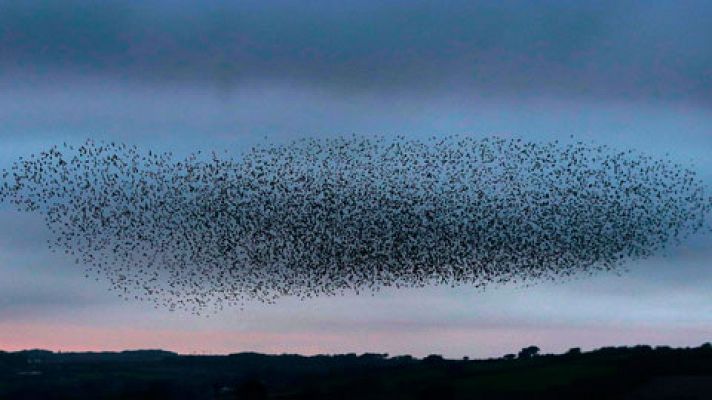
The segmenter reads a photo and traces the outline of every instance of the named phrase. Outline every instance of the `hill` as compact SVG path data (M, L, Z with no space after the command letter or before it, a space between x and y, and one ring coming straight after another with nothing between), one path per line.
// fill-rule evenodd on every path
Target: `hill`
M712 345L708 343L696 348L644 347L608 347L588 352L572 349L563 355L538 354L539 349L533 346L497 359L477 360L452 360L433 355L420 359L409 356L390 357L386 354L352 354L308 356L242 353L219 356L185 355L159 350L86 353L56 353L43 350L0 352L0 399L238 399L511 399L712 399Z

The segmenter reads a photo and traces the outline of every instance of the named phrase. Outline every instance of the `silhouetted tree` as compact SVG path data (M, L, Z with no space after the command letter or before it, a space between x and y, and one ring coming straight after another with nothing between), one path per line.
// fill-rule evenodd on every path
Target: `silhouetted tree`
M539 354L540 348L536 346L529 346L529 347L522 348L518 354L518 358L522 359L526 359L531 358Z
M413 361L415 359L410 355L399 355L401 356L396 356L391 359L392 360L399 363L408 363Z
M572 356L576 356L581 355L581 348L577 347L575 347L569 349L566 354Z
M429 355L423 359L423 362L430 364L439 363L443 361L444 360L442 356L443 355L435 354L431 354Z

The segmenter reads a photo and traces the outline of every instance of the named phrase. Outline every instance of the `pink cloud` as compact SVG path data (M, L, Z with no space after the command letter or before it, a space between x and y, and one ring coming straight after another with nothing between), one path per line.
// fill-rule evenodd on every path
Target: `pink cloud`
M419 356L436 353L452 357L472 356L477 357L497 357L531 344L538 345L545 352L562 352L571 347L590 349L599 347L642 344L684 346L696 346L709 340L709 330L692 328L660 328L627 326L618 328L603 327L514 328L510 327L443 329L439 331L374 331L364 330L348 333L322 333L314 331L287 332L223 330L195 331L140 328L109 328L62 324L0 323L0 349L12 351L33 348L67 351L117 351L131 349L159 348L184 353L228 353L250 351L275 353L325 354L355 352L386 352L394 355L407 353Z

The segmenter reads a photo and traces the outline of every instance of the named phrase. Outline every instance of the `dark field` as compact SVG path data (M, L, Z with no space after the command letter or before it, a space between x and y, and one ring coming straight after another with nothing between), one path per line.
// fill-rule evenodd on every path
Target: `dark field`
M712 399L712 346L708 343L696 348L673 349L668 347L610 347L582 353L575 348L562 355L538 355L535 347L499 359L477 360L449 360L433 354L421 360L409 356L389 357L384 354L351 354L327 356L271 355L244 353L221 356L191 356L152 350L111 353L56 353L34 350L10 353L0 352L0 399L326 399L681 399Z

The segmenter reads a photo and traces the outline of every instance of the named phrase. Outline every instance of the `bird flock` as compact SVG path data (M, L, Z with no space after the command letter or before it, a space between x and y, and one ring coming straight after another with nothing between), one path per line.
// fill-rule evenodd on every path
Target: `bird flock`
M0 199L24 211L42 213L53 238L49 247L71 256L91 274L105 278L122 298L150 301L157 306L205 313L255 300L271 303L284 296L308 297L378 290L385 287L419 287L438 284L484 286L511 282L525 284L620 268L625 261L650 256L704 228L712 203L695 172L667 160L585 143L534 142L498 137L477 138L456 136L423 139L351 136L325 139L304 139L285 144L258 145L238 157L199 153L183 158L116 143L86 142L80 145L63 144L15 162L3 175Z

